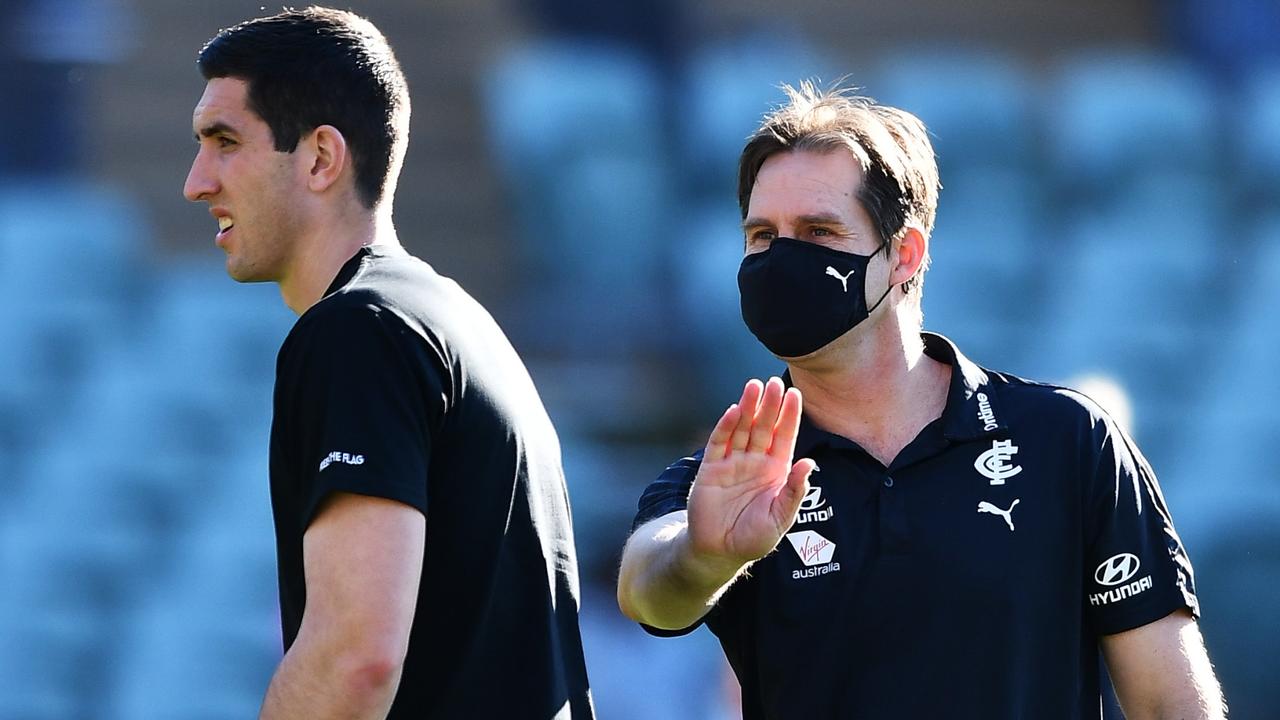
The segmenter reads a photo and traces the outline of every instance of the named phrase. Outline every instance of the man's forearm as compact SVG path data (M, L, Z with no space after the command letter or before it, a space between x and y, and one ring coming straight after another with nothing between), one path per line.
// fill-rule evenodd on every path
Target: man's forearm
M721 594L741 572L746 565L697 558L689 551L686 522L674 519L668 522L649 524L638 529L624 551L619 578L618 599L621 610L634 620L663 629L679 629L690 626L704 616Z
M1216 679L1198 626L1188 610L1182 609L1147 625L1117 634L1102 636L1101 643L1121 707L1129 720L1222 720L1226 713L1220 686Z
M260 720L324 720L331 718L383 720L391 707L400 679L400 666L385 663L362 661L353 656L318 652L306 646L295 644L286 655L274 674L267 691L260 714Z

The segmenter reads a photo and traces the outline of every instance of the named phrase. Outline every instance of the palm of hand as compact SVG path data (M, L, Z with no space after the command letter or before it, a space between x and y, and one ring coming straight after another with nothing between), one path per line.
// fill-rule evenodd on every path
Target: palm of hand
M784 503L779 503L779 492L786 486L791 464L766 453L746 451L732 454L722 459L710 461L704 460L690 494L688 510L694 548L725 555L744 562L755 560L771 551L794 518L794 512L788 517Z
M794 520L814 464L808 458L792 464L792 459L801 411L801 397L795 389L785 391L781 381L773 377L765 387L755 379L747 384L740 402L727 410L713 431L688 500L688 530L694 552L704 557L742 564L758 559L771 551Z

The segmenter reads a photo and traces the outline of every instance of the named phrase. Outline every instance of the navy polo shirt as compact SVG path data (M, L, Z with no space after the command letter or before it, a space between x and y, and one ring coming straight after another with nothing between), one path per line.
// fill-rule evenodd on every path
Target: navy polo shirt
M775 549L732 585L703 620L717 636L742 686L743 718L982 718L1099 718L1098 636L1143 626L1183 607L1199 616L1191 567L1152 471L1126 434L1095 404L1077 392L981 369L941 336L925 333L925 352L953 369L945 410L886 467L852 441L823 431L802 418L795 456L813 458L818 464L795 523ZM683 509L702 452L673 463L642 495L635 525Z

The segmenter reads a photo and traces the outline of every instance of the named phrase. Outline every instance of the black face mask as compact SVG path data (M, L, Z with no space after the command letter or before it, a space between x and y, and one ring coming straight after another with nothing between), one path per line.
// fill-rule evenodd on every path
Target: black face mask
M790 238L776 238L765 251L748 255L743 259L738 275L742 314L746 325L762 344L777 356L787 358L807 355L825 346L866 319L886 297L891 285L869 310L866 306L865 287L868 266L875 253L866 256L845 252Z

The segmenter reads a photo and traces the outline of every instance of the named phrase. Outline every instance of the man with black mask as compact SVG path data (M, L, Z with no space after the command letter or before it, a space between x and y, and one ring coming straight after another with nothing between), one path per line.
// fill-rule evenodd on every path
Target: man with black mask
M757 338L789 367L785 377L751 381L718 421L704 450L674 463L645 491L622 561L617 598L623 611L656 635L683 635L705 622L718 637L740 682L744 718L1099 718L1101 654L1128 718L1222 718L1224 704L1201 638L1192 570L1150 467L1122 430L1090 400L1071 391L979 368L942 336L922 332L920 298L940 182L924 125L906 112L838 91L822 92L805 83L751 136L740 158L739 199L746 252L738 276L744 321Z

